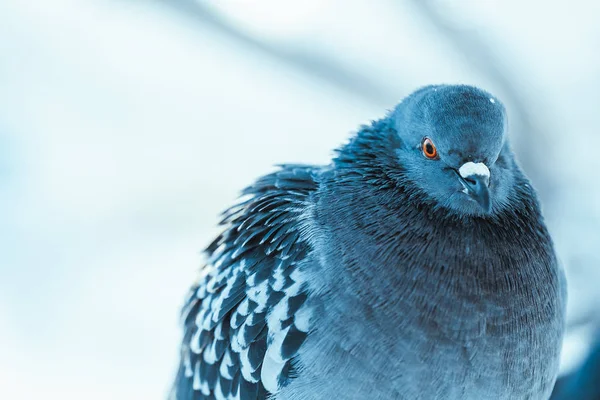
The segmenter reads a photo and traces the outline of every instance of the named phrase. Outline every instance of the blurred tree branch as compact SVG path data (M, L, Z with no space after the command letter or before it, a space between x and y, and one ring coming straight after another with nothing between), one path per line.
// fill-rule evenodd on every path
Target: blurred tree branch
M286 47L260 40L244 33L232 25L209 7L197 0L157 0L161 3L170 7L203 25L211 27L215 31L245 47L279 61L306 74L317 78L345 92L382 107L388 107L398 100L400 96L370 77L337 61L331 56L307 51L292 47Z
M545 201L553 199L554 181L546 172L547 156L550 152L551 133L530 112L531 107L530 102L514 82L508 69L488 44L479 37L452 24L440 11L434 0L413 0L412 3L416 11L420 13L442 37L447 39L467 61L489 80L495 83L508 103L513 106L511 120L517 134L513 136L513 143L516 151L521 155L520 159L525 169L533 178ZM380 82L336 60L333 56L290 46L284 46L255 38L239 30L207 5L197 0L157 0L161 3L204 26L208 27L242 46L279 61L299 71L329 84L338 89L378 106L387 107L394 103L406 93L393 92ZM530 152L533 147L536 151Z

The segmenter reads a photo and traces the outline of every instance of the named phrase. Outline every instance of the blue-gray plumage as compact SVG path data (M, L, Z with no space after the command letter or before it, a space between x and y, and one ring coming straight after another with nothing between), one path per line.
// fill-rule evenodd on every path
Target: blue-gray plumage
M208 260L190 294L182 315L185 334L181 351L181 364L172 392L172 399L269 399L286 400L329 399L436 399L487 400L548 399L557 375L564 320L564 284L533 188L517 165L506 138L506 117L503 105L492 95L474 87L441 85L424 87L403 100L388 116L360 129L327 166L286 165L247 188L240 203L224 213L224 231L207 249Z

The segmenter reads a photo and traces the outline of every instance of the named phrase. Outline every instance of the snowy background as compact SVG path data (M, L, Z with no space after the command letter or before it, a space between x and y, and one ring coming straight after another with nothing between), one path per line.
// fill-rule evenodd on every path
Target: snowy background
M597 178L600 116L600 3L593 1L562 2L502 0L475 1L311 0L227 0L211 3L189 0L59 0L32 2L5 0L0 3L0 291L0 399L163 399L174 372L179 338L178 310L201 259L199 253L214 233L218 214L249 181L281 162L323 163L357 126L379 116L414 89L427 83L467 83L479 85L498 95L510 108L512 138L521 160L541 194L547 218L570 279L570 335L565 347L564 372L574 367L585 354L600 315L600 186Z

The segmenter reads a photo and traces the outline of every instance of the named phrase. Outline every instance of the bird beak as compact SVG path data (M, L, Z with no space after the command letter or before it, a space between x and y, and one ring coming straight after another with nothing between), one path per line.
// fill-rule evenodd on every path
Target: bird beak
M460 180L464 188L464 192L477 202L481 206L485 212L490 212L491 208L491 204L489 191L490 173L489 168L483 163L479 163L467 162L460 167L458 171Z

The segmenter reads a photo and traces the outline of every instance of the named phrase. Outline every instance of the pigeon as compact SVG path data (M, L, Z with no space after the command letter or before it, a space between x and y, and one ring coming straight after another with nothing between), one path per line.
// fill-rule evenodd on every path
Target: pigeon
M563 270L558 263L534 189L518 165L507 138L507 112L499 99L484 90L468 85L430 85L414 91L384 117L360 128L335 154L329 166L286 164L244 189L238 203L223 213L221 234L206 248L206 263L188 294L181 316L183 331L179 366L170 395L171 400L232 399L315 400L321 399L486 400L548 399L557 377L563 332L566 295Z

